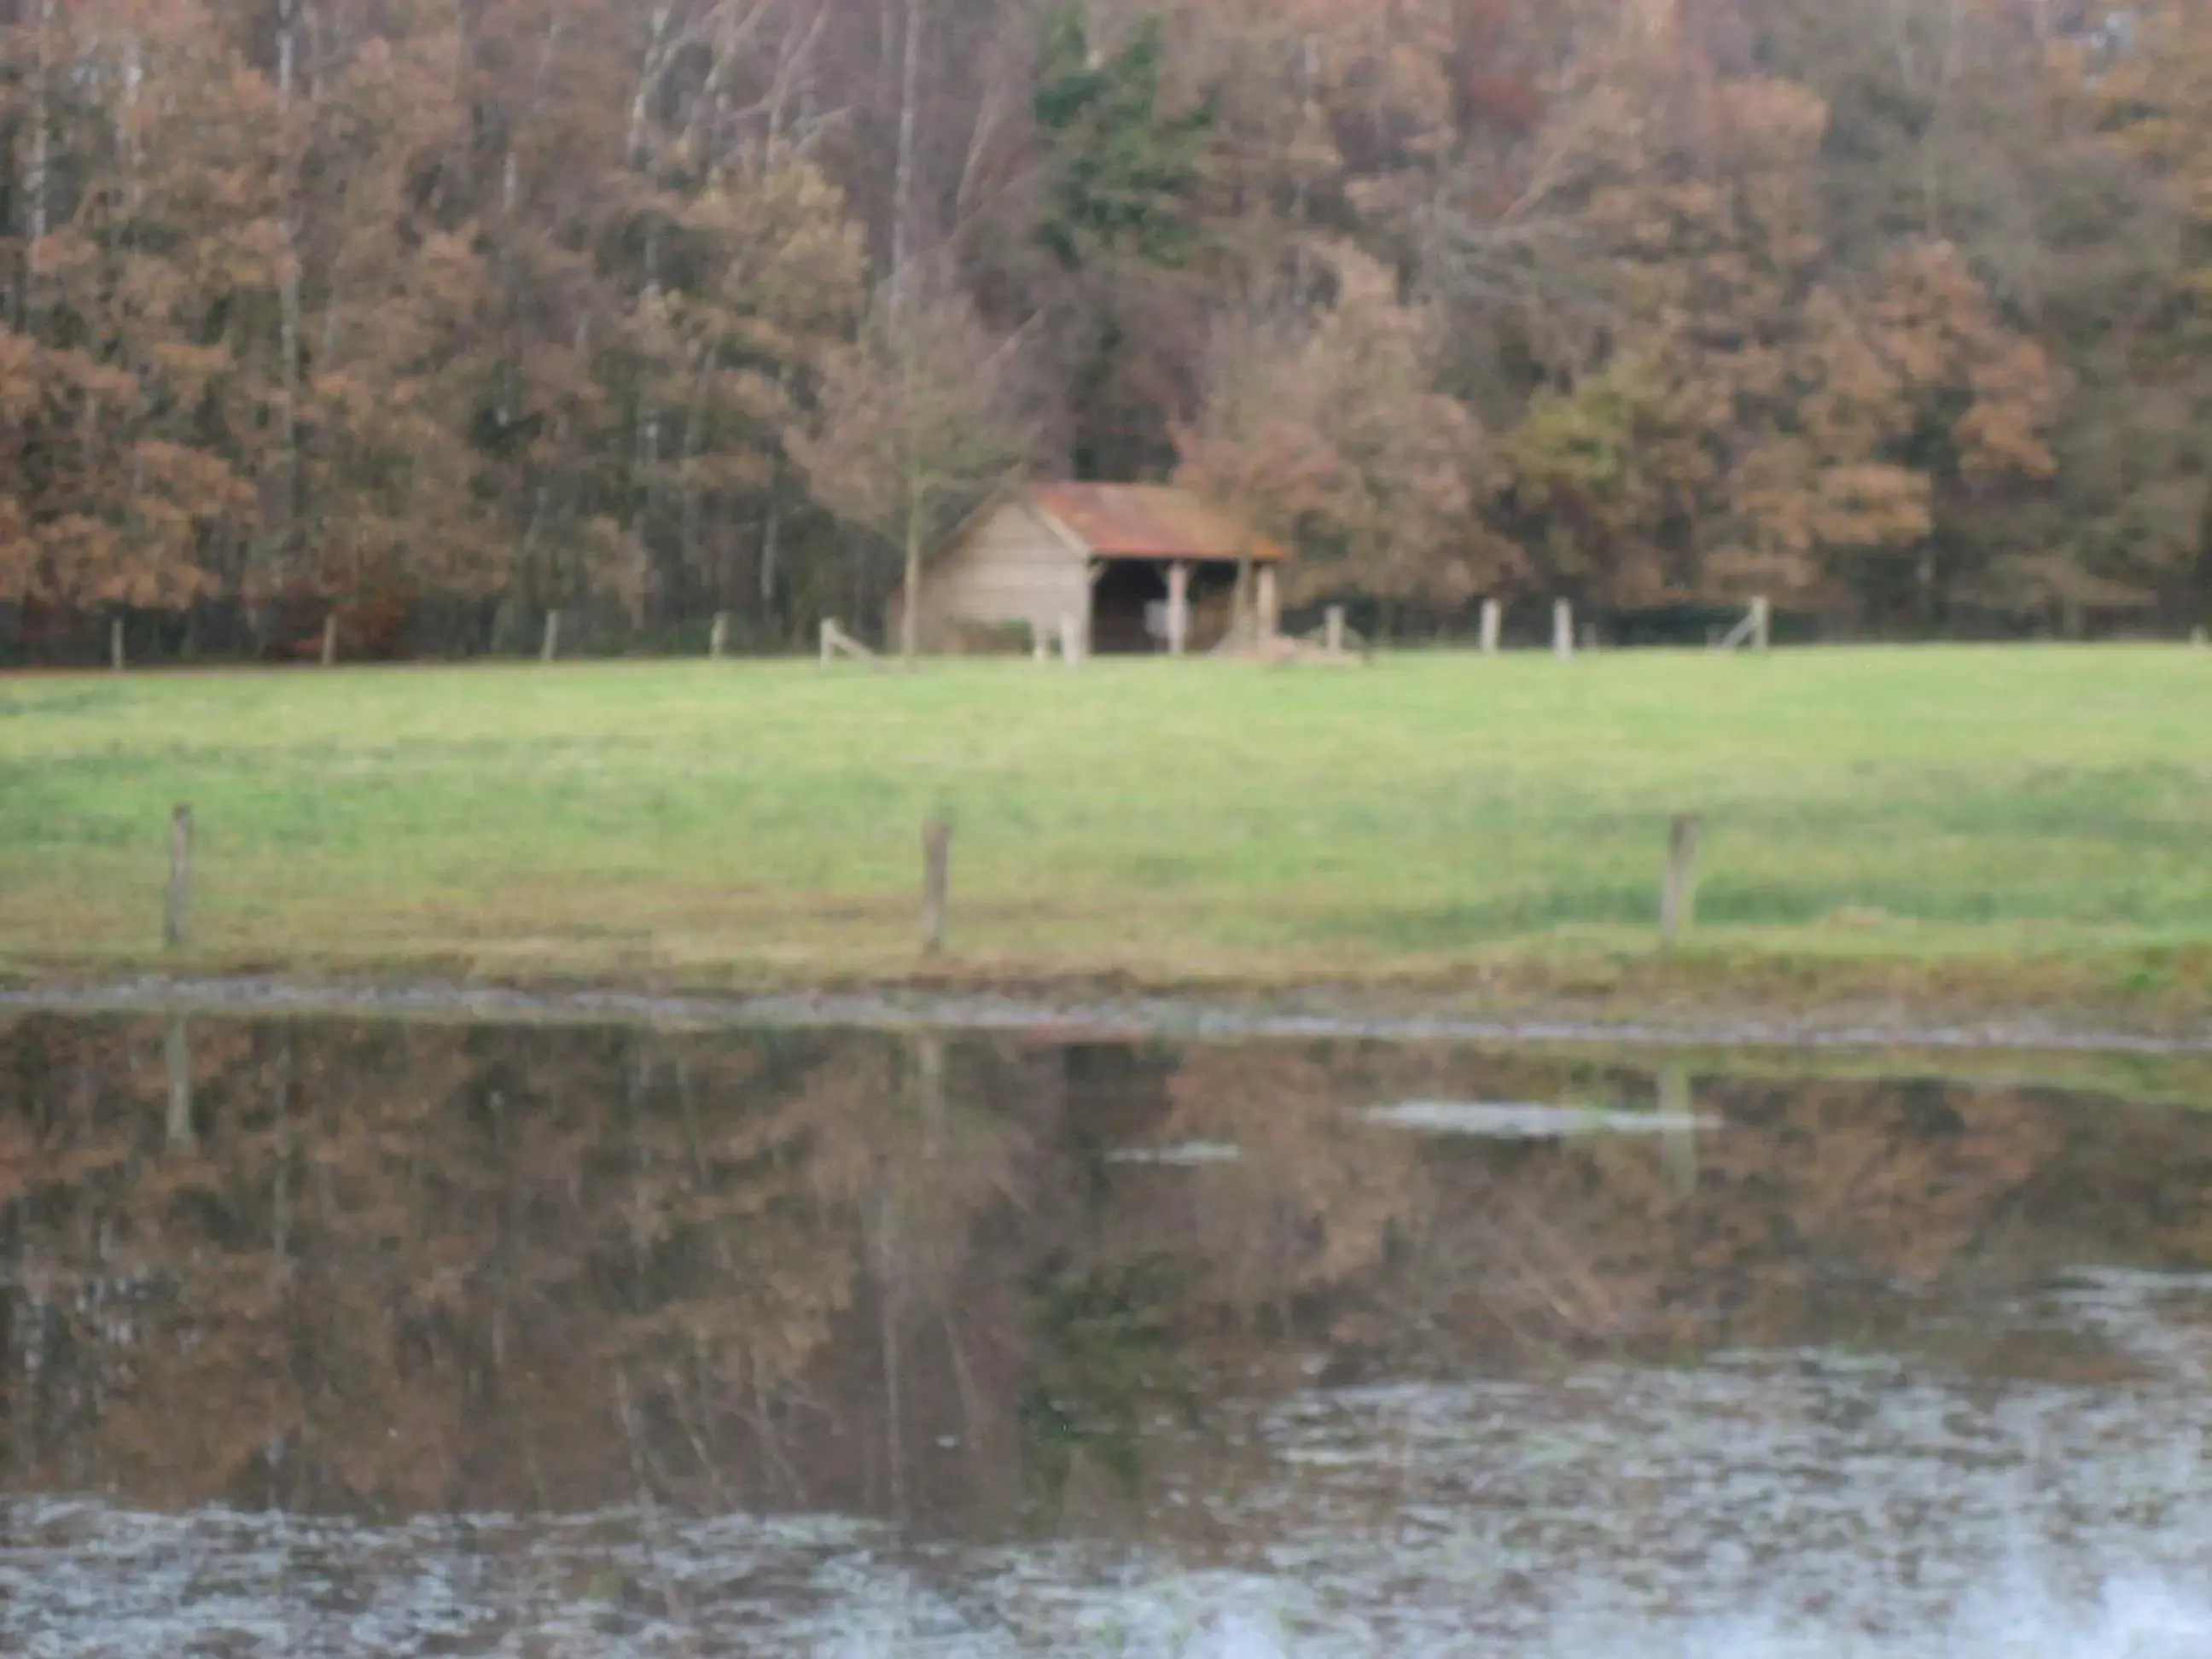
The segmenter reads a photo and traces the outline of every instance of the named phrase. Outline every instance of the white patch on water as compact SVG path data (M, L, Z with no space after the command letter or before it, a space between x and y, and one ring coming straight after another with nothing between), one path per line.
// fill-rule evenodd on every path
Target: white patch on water
M1124 1147L1108 1152L1106 1161L1112 1164L1192 1167L1241 1162L1243 1156L1241 1149L1233 1144L1197 1141L1169 1146Z
M563 1518L433 1518L381 1528L214 1510L163 1518L85 1502L25 1499L0 1510L0 1650L38 1658L425 1659L433 1653L528 1659L708 1659L810 1655L843 1659L1436 1659L1473 1653L1504 1659L2212 1659L2212 1459L2200 1340L2212 1323L2212 1280L2136 1273L2080 1274L2021 1313L2027 1321L2091 1326L2143 1362L2142 1376L2113 1387L1983 1379L1916 1360L1827 1351L1736 1355L1678 1369L1593 1365L1550 1382L1407 1383L1304 1393L1271 1409L1224 1413L1266 1455L1231 1492L1190 1494L1219 1543L1204 1564L1078 1540L1015 1547L908 1546L884 1528L837 1519L658 1520L627 1510Z
M1420 1100L1375 1107L1361 1113L1368 1122L1431 1134L1456 1134L1500 1139L1554 1139L1598 1133L1677 1133L1716 1130L1724 1126L1719 1119L1681 1114L1531 1103L1497 1103Z

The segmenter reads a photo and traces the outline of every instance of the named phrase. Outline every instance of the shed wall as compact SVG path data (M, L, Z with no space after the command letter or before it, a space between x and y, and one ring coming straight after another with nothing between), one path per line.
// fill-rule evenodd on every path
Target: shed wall
M923 630L933 645L941 643L949 624L1026 623L1050 635L1055 633L1063 616L1084 617L1089 602L1089 579L1085 558L1020 501L1009 501L989 511L960 541L934 559L924 576L922 612Z

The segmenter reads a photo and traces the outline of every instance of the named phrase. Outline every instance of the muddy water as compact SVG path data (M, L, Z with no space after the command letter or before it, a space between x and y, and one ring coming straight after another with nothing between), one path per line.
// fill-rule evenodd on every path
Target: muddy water
M27 1017L0 1026L0 1650L41 1655L1496 1655L1741 1659L2202 1659L2212 1631L2212 1111L1934 1079L1772 1081L1711 1056L1650 1069L1494 1048L1402 1042L1078 1043L1006 1035L671 1031Z

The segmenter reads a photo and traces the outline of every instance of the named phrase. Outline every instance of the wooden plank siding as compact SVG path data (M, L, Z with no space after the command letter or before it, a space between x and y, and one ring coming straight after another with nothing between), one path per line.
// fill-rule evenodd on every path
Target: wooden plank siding
M959 625L1024 623L1055 637L1063 616L1085 617L1090 594L1087 561L1080 549L1026 502L1017 497L1000 501L931 561L922 587L922 632L926 649L958 648ZM891 633L896 634L899 600L891 605Z

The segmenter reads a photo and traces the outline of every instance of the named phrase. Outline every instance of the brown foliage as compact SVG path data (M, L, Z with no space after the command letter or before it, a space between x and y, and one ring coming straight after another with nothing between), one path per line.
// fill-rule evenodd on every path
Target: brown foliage
M530 0L282 8L242 0L80 0L25 9L0 40L12 171L0 289L0 599L61 609L231 607L281 631L306 595L343 607L373 592L501 615L496 644L534 607L583 606L651 627L740 606L771 636L884 598L898 578L880 543L927 542L995 470L1018 462L1184 472L1298 542L1303 588L1453 608L1501 586L1577 592L1613 605L1766 589L1880 624L1966 599L2027 620L2050 607L2159 603L2178 621L2212 601L2202 439L2212 343L2196 319L2212 262L2212 42L2201 6L2165 1L2069 31L2049 8L1874 0L1534 4L1529 0L1170 0L1084 9L1103 62L1158 23L1157 119L1199 122L1168 200L1091 198L1097 257L1072 267L1041 246L1048 186L1137 141L1093 122L1050 132L1030 118L1042 70L1036 9L1003 0L924 11L907 77L903 6L796 0ZM869 288L896 276L928 341L902 347ZM1001 343L1019 336L1019 386L998 372ZM927 457L917 434L984 441Z

